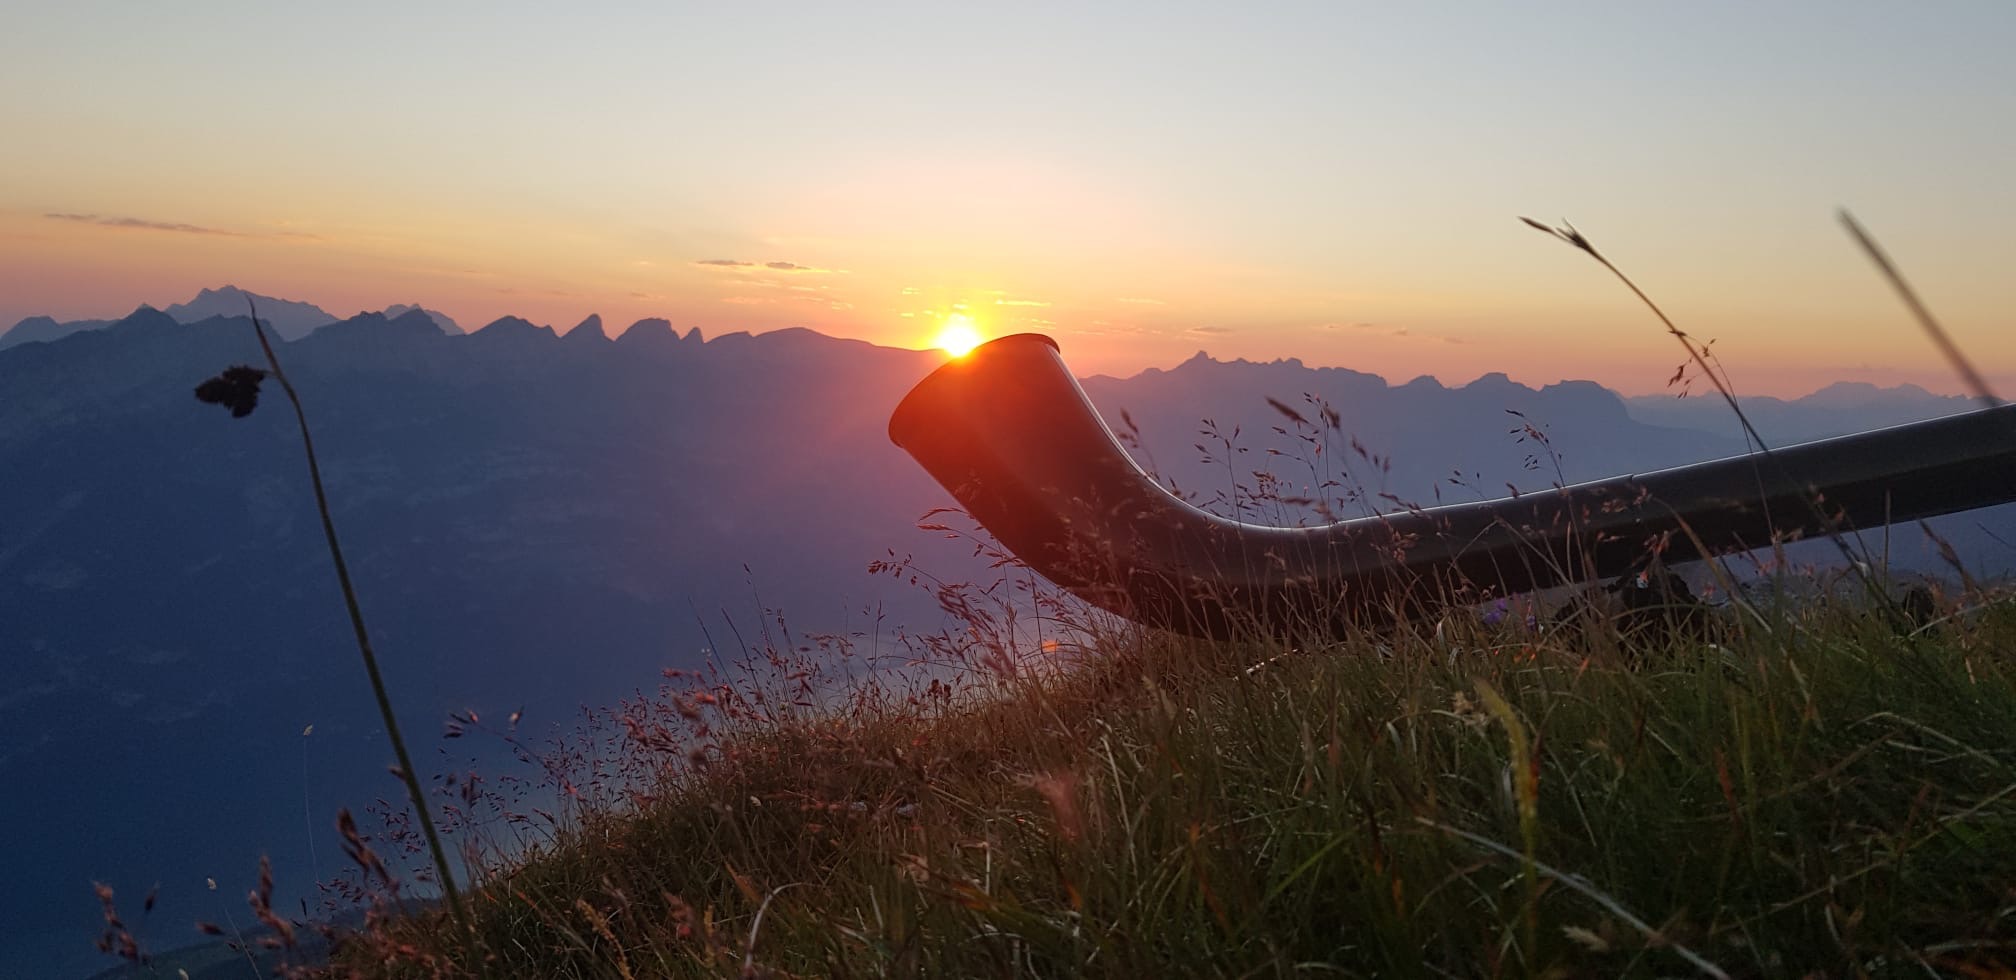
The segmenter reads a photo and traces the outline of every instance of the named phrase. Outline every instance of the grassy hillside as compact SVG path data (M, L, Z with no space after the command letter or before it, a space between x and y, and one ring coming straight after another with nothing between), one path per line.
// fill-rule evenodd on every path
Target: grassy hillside
M1459 614L1413 629L1320 644L1202 643L1122 630L1072 634L1036 659L1009 660L985 616L967 636L941 638L916 690L859 681L824 696L816 644L771 643L733 675L673 679L659 695L614 711L606 729L545 769L562 809L514 804L478 785L458 789L462 843L488 841L473 898L474 940L443 916L389 917L342 943L333 973L369 977L476 977L475 948L489 977L826 976L1210 976L1987 975L2016 961L2016 602L1976 592L1915 632L1860 604L1818 597L1777 609L1724 607L1715 637L1622 641L1610 625L1546 631Z

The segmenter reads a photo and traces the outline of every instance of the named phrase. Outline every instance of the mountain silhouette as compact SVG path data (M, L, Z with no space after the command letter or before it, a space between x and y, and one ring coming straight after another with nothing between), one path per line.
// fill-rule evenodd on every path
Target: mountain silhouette
M599 314L591 314L564 335L564 339L574 344L602 344L612 340L605 331L602 319Z
M388 319L396 319L410 312L418 311L427 315L444 334L459 335L466 332L457 322L444 313L429 309L424 309L418 304L395 304L382 311Z
M205 288L188 302L170 305L163 312L178 323L192 323L218 316L246 316L248 297L257 304L259 316L281 339L297 339L322 326L335 322L338 318L311 304L281 299L248 292L230 285L215 289ZM120 321L97 319L58 321L48 316L30 316L0 334L0 349L31 343L55 340L75 333L102 329ZM443 315L429 312L441 324L444 332L459 333L461 329ZM396 307L389 314L395 317L407 310Z
M283 339L296 340L323 326L336 322L337 318L313 304L282 299L251 293L231 285L215 289L204 288L189 302L169 306L163 311L180 323L194 323L214 317L234 317L247 315L248 299L257 304L257 314L267 326Z
M1807 441L1964 412L1979 407L1973 400L1962 396L1940 396L1912 384L1884 387L1861 382L1839 382L1797 399L1766 397L1742 397L1737 400L1768 445ZM1683 399L1672 395L1639 396L1626 400L1633 418L1656 425L1691 428L1720 433L1740 440L1744 436L1739 422L1719 395L1695 393Z
M354 317L276 345L310 415L336 520L396 705L430 772L505 765L509 751L476 738L433 740L449 711L526 712L519 732L535 742L571 729L581 711L657 689L663 669L686 670L826 634L900 663L904 637L945 625L934 596L864 568L894 550L951 582L998 578L963 545L913 526L951 498L885 437L890 410L945 357L791 330L712 337L649 318L610 336L596 316L565 333L510 316L463 335L411 305ZM0 920L0 976L80 976L96 968L94 879L136 896L159 881L158 945L179 946L186 922L218 914L206 877L241 896L267 853L289 908L334 868L333 812L399 793L324 547L290 410L270 383L256 412L239 421L191 396L195 385L231 364L265 365L243 310L187 323L145 306L117 323L0 351L0 650L11 683L0 694L0 773L16 799L64 801L60 820L34 806L9 807L0 818L16 897ZM1285 498L1330 495L1342 513L1487 496L1740 452L1733 435L1640 422L1637 405L1586 381L1530 388L1495 374L1453 389L1426 377L1395 386L1372 374L1283 362L1218 361L1202 354L1170 369L1086 379L1086 389L1115 430L1138 432L1138 457L1176 490L1217 511L1288 523L1315 518ZM2008 508L1941 523L1963 547L1993 543L1961 533L1981 521L2015 541ZM1272 500L1228 489L1271 470ZM1199 434L1207 418L1233 451ZM1270 398L1306 419L1299 428Z
M0 335L0 349L27 343L56 340L77 332L102 328L111 324L113 320L81 320L61 322L47 316L32 316L23 319Z
M1308 368L1295 358L1270 362L1218 361L1201 352L1171 370L1150 369L1126 380L1095 376L1084 383L1095 404L1109 420L1125 411L1139 422L1145 464L1179 489L1202 490L1205 503L1235 480L1250 484L1252 470L1272 468L1285 480L1284 495L1314 497L1323 482L1335 480L1336 495L1353 497L1332 507L1338 518L1395 508L1381 493L1420 505L1505 496L1510 484L1525 492L1628 472L1675 465L1739 453L1741 442L1694 430L1649 426L1632 419L1618 395L1590 382L1566 382L1535 390L1495 373L1454 389L1426 376L1395 387L1376 375L1339 368ZM1311 444L1297 438L1286 416L1266 403L1271 397L1311 421L1305 433L1332 439L1316 470L1282 463L1311 457ZM1199 428L1201 419L1213 420L1219 433L1240 433L1229 452ZM1319 416L1325 404L1338 414L1338 430L1326 433ZM1518 432L1528 422L1546 436L1553 450Z

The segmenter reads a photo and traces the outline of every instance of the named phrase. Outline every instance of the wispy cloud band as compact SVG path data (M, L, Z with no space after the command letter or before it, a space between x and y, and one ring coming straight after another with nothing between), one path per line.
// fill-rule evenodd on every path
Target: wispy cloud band
M250 237L242 233L176 222L163 222L123 216L108 216L91 213L48 212L42 216L48 219L116 228L138 229L229 237Z
M773 261L759 262L722 258L695 260L694 265L719 269L754 269L758 268L787 273L831 273L833 270L809 266L787 261Z

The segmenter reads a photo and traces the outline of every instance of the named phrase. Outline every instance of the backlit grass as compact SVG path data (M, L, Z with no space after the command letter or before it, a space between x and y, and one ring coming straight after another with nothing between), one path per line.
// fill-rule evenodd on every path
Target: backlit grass
M1606 630L1544 635L1455 615L1416 629L1297 649L1281 643L1211 644L1129 632L1107 633L1076 667L1037 663L913 696L875 688L782 712L757 707L747 684L673 688L626 731L633 750L662 764L662 780L581 808L551 842L484 870L470 908L493 975L560 978L673 976L1662 975L1925 975L2016 966L2016 684L2016 605L1978 596L1942 623L1908 636L1866 606L1819 599L1738 622L1719 646L1679 640L1627 660ZM388 977L468 975L463 941L443 915L390 920L344 947L336 973Z

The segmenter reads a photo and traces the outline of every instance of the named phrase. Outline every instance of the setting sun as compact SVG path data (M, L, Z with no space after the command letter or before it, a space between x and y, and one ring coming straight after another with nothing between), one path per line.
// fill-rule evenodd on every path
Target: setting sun
M954 313L947 316L933 343L955 357L963 356L981 343L984 338L970 317L962 313Z

